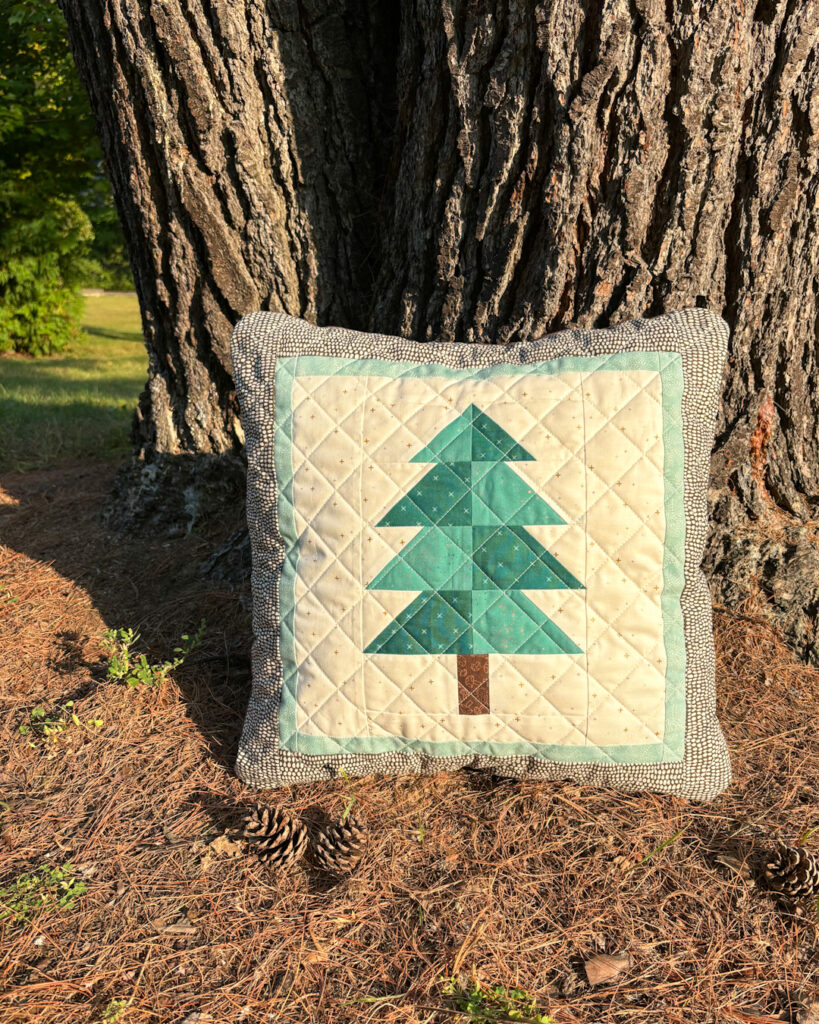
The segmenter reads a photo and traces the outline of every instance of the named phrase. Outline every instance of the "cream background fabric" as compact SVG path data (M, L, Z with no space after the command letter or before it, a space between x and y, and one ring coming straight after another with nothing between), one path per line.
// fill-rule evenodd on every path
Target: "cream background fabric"
M444 377L297 376L293 388L293 495L299 544L295 623L297 660L296 721L300 734L321 736L393 736L434 741L458 739L601 746L662 742L665 716L665 655L661 606L664 531L661 379L656 370L596 371L540 375L525 373L465 382ZM490 655L491 715L459 716L455 656L364 654L364 648L418 592L370 591L364 587L420 528L376 527L378 521L431 467L409 460L469 403L475 403L533 455L536 461L508 465L566 520L566 525L526 527L584 585L586 589L525 592L582 650L581 655Z

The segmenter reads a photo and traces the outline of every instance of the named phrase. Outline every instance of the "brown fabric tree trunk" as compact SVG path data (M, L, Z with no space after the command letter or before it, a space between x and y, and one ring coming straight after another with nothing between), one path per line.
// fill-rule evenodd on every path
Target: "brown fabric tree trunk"
M281 309L315 321L457 342L520 342L570 324L601 326L692 305L708 306L727 318L733 335L713 468L713 533L707 561L717 601L733 606L756 594L762 614L780 615L800 653L816 658L819 563L811 527L819 491L816 370L819 303L819 4L814 0L713 0L693 5L664 0L556 0L548 3L405 0L395 25L396 5L363 1L61 0L81 75L91 96L131 252L151 365L135 433L142 469L190 453L217 455L242 447L226 351L232 323L251 308Z
M459 715L476 715L485 714L490 711L489 654L459 654L456 659L457 669Z

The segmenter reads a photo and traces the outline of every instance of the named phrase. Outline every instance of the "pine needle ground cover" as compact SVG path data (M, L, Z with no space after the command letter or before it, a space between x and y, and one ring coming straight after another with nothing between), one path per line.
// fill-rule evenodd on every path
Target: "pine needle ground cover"
M0 890L18 891L20 879L50 880L57 869L71 878L73 898L62 905L55 886L24 921L0 920L0 1020L5 1024L232 1022L443 1024L448 1021L547 1019L571 1024L801 1021L819 986L816 913L795 917L723 863L727 852L768 850L776 838L817 850L817 801L819 672L797 662L750 606L743 615L717 614L719 713L730 743L736 779L728 793L707 805L532 780L511 783L463 772L429 778L339 781L276 794L250 791L231 772L250 683L248 616L234 588L198 579L196 568L233 524L212 523L213 534L169 541L112 542L97 524L97 509L111 482L97 463L64 470L5 475L0 503L0 729ZM257 802L279 802L308 825L340 817L351 801L370 829L367 853L350 877L337 879L301 863L283 875L240 853L233 839ZM182 634L196 629L203 616L208 624L201 644L161 686L129 687L106 678L105 629L135 629L152 664L169 660ZM51 743L32 744L18 729L38 706L51 713L71 702L79 721Z
M89 456L123 458L130 452L130 425L139 392L144 385L147 371L147 358L142 337L139 311L135 293L89 296L85 300L82 337L62 354L40 358L11 354L0 355L0 471L51 467L65 461Z

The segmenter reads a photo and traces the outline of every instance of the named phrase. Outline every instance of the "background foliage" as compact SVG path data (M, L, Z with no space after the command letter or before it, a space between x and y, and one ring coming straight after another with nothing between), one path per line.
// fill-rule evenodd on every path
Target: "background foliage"
M132 287L122 239L85 92L81 87L69 49L63 17L54 0L6 0L0 7L0 351L11 349L36 355L58 351L77 335L81 303L80 286L127 289Z

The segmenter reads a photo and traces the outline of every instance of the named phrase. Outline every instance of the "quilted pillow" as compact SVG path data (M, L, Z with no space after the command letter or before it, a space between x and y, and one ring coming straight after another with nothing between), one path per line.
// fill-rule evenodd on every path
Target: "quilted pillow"
M602 330L568 330L531 343L507 346L424 343L313 325L277 312L243 317L232 337L232 359L248 457L247 510L253 557L253 689L237 761L238 776L253 786L274 787L347 775L425 773L474 765L510 777L533 776L710 799L730 782L729 760L716 715L710 593L699 567L706 535L706 484L727 339L727 325L711 312L696 308Z

